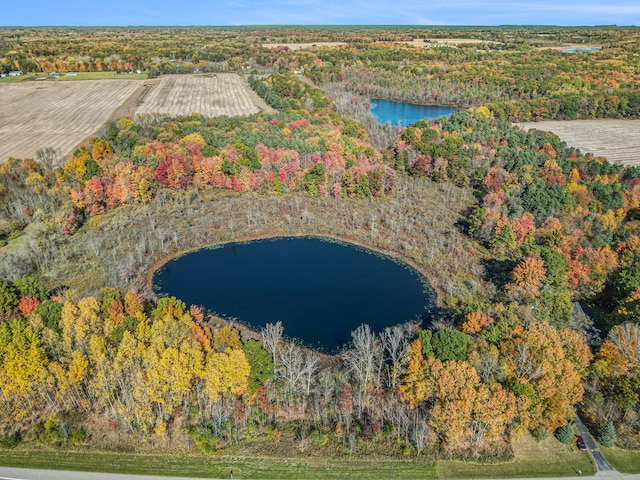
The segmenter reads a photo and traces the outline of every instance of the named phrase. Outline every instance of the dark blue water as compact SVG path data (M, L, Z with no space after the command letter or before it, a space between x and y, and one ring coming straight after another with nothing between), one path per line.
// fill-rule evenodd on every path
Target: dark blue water
M300 339L306 344L329 352L336 350L351 339L350 333L363 323L369 324L376 333L397 323L424 318L435 303L433 293L423 285L421 277L412 269L383 256L355 247L314 238L281 238L247 243L227 244L219 248L200 250L170 261L154 275L154 288L157 293L176 297L188 304L200 305L224 317L233 317L257 329L268 323L283 322L285 335Z
M456 109L452 107L442 106L438 106L418 105L381 99L372 99L370 110L378 123L384 124L388 121L394 126L399 123L403 127L423 119L428 118L434 119L452 114Z

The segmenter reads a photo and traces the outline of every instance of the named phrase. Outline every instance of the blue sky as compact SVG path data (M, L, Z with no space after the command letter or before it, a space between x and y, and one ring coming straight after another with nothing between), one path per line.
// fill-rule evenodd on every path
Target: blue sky
M640 25L640 0L634 0L566 0L385 0L135 0L26 0L22 1L6 1L0 10L0 25L195 25L334 24L387 24L438 25L498 25L502 24L597 25L605 24Z

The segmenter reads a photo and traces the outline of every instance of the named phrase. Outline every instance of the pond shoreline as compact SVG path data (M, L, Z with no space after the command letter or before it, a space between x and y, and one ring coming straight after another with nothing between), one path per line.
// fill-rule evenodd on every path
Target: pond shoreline
M458 109L454 106L450 106L433 104L417 104L404 101L400 101L381 98L371 98L369 101L369 111L373 116L378 124L383 125L389 123L393 126L398 125L402 128L422 120L435 120L441 117L450 115Z
M433 284L427 271L412 260L393 251L386 251L355 239L332 234L294 233L289 234L265 235L243 235L229 241L225 241L203 244L196 247L174 252L167 254L148 266L142 275L143 280L143 284L150 300L157 302L158 297L155 293L153 286L153 278L156 272L164 266L170 261L190 253L205 249L215 248L234 243L245 243L263 240L268 240L292 238L315 238L323 240L332 240L349 246L350 245L358 247L386 257L412 268L425 280L428 286L434 294L434 302L438 307L442 307L443 293Z
M422 287L425 298L429 298L428 308L420 315L424 317L416 323L421 324L429 319L423 316L430 311L440 309L439 293L431 284L428 276L412 261L393 252L389 252L367 245L363 242L356 242L337 235L295 233L297 234L265 236L255 235L238 237L230 241L218 242L169 254L160 259L150 266L145 274L145 282L147 290L152 293L154 302L158 299L155 288L154 280L156 273L169 262L183 256L203 250L216 249L225 245L251 243L266 240L315 239L357 249L368 254L377 256L384 260L392 261L401 267L409 270L411 274L416 276ZM246 319L223 315L204 307L209 326L215 328L226 325L230 325L239 330L244 338L261 339L258 326ZM342 351L349 341L333 346L328 346L318 339L318 345L312 345L311 339L304 339L288 330L285 324L285 340L321 355L325 360L336 357ZM179 294L175 296L184 301ZM379 326L375 330L383 328ZM392 322L388 326L396 323Z

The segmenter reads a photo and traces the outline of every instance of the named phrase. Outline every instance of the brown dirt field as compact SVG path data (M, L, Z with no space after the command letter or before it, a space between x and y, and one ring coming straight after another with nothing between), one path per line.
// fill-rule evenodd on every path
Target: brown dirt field
M223 115L247 115L260 112L275 112L237 75L231 74L191 75L169 76L151 80L92 80L73 82L27 82L0 85L0 163L11 156L19 158L33 158L38 149L52 147L60 152L62 160L100 130L106 122L123 117L132 117L136 114L153 113L163 113L171 115L188 115L194 112L213 117Z
M140 106L136 110L137 115L157 113L173 115L189 115L194 112L210 117L226 115L231 116L242 116L258 113L269 108L263 103L257 107L255 99L249 92L249 88L239 75L233 74L200 74L198 75L175 75L163 76L158 84L148 93Z
M640 165L640 120L602 119L594 120L556 121L529 122L517 125L527 130L533 128L546 131L551 131L557 135L569 145L580 149L583 154L590 152L598 156L605 156L610 162L628 165Z
M342 45L346 45L346 42L316 42L314 43L268 43L262 44L262 48L272 48L287 47L291 50L301 50L305 49L312 50L319 48L329 48Z
M458 38L446 38L442 39L426 39L430 41L425 43L425 39L416 39L409 41L403 41L393 42L396 43L410 45L416 47L428 48L444 46L454 46L466 44L499 43L493 41L480 39Z
M65 154L84 139L95 134L109 118L112 112L136 91L141 82L134 80L102 80L94 81L50 83L42 82L30 82L2 85L0 89L0 163L9 157L32 158L39 148L51 147Z

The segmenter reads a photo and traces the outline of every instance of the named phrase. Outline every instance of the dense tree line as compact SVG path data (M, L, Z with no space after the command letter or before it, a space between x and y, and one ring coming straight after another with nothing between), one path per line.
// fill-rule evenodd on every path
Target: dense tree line
M492 458L508 457L510 433L524 428L545 433L564 423L572 414L572 405L582 397L581 377L589 364L590 351L579 335L571 330L558 330L545 323L522 324L509 312L497 313L496 322L515 322L512 330L484 337L478 329L469 335L446 327L433 332L411 324L399 325L377 333L364 324L352 333L352 342L334 362L284 340L282 324L266 324L258 340L173 298L162 298L154 306L132 293L104 287L99 296L74 299L73 291L51 296L32 276L0 284L0 357L3 445L32 441L47 445L103 444L111 431L119 436L121 444L143 441L147 445L173 445L187 434L204 453L265 437L293 442L299 450L320 449L329 442L345 452L356 452L366 443L421 455L442 447L446 453Z
M589 326L575 311L572 302L578 300L595 303L607 310L610 324L618 324L609 333L590 372L588 387L589 395L584 407L593 425L607 425L610 420L623 436L619 442L631 446L638 445L637 399L640 392L637 382L638 369L635 364L640 280L638 257L640 247L638 218L636 214L640 198L638 168L609 164L604 158L584 157L551 134L537 131L520 131L504 120L494 119L489 108L481 107L473 113L458 111L449 118L431 122L419 122L404 129L396 146L396 167L415 176L427 176L438 182L451 181L475 190L479 201L468 217L467 229L470 235L485 246L493 258L492 273L501 289L494 301L523 307L531 318L589 333ZM487 324L486 307L472 319L463 320L462 329L478 329L477 324Z

